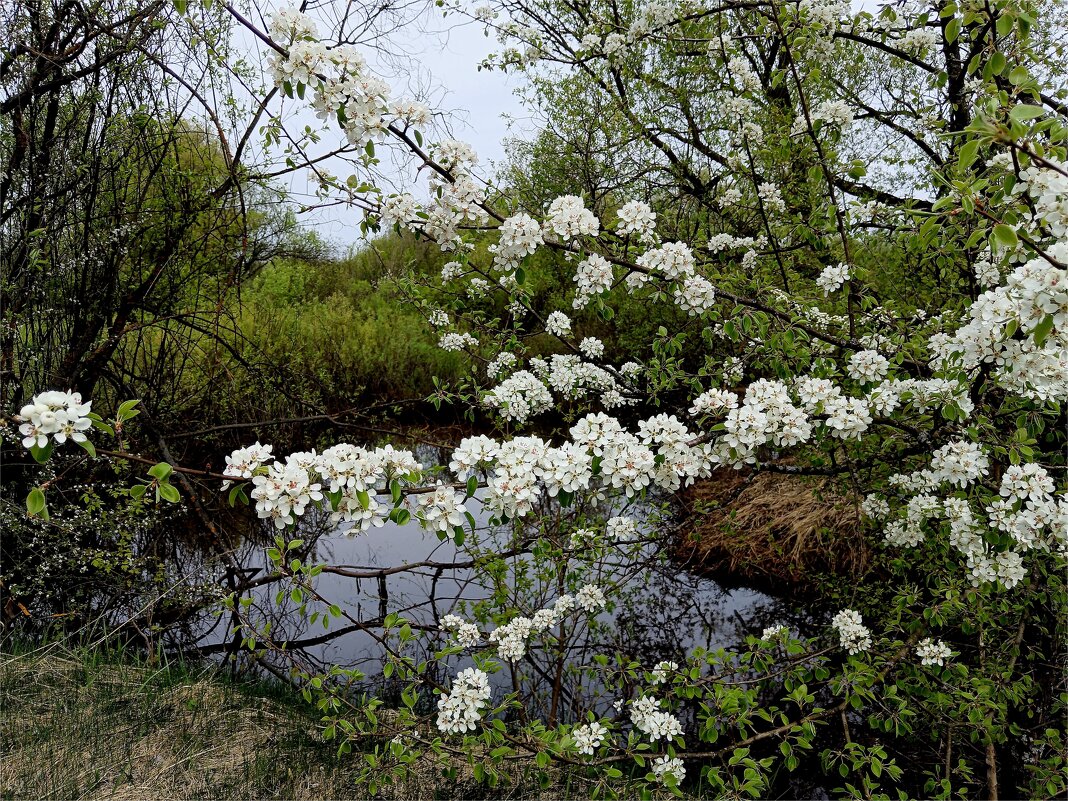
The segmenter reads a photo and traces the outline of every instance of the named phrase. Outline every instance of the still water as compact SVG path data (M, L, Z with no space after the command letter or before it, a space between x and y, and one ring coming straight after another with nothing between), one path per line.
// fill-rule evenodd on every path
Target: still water
M562 590L571 593L588 580L612 589L609 607L591 620L585 614L550 646L532 640L526 660L492 677L497 690L524 690L531 698L544 691L553 658L563 661L574 709L602 707L610 700L589 665L594 653L623 654L648 670L661 660L683 661L694 648L727 649L771 622L782 621L782 607L771 597L747 588L728 589L669 558L663 545L673 524L670 508L638 498L611 511L635 519L640 537L622 544L606 540L603 531L594 547L577 551L563 575L554 569L555 562L532 555L528 546L491 569L471 565L472 557L515 549L518 540L533 539L533 532L511 525L492 525L477 495L466 503L477 524L461 546L421 529L414 521L402 526L387 521L382 527L354 533L348 525L331 525L325 514L306 516L294 536L304 539L303 563L328 566L313 582L323 601L306 599L306 613L287 595L278 600L281 583L268 581L266 552L275 530L263 528L266 537L245 540L232 554L242 576L263 583L244 594L252 600L245 613L261 632L267 624L274 643L287 643L285 652L267 655L265 662L277 673L296 667L317 672L335 666L360 669L371 685L381 680L383 652L378 621L387 613L400 613L417 631L416 641L405 646L404 653L422 661L448 641L437 629L440 617L452 613L477 623L484 634L508 619L491 619L494 594L529 615L553 602ZM235 622L230 614L207 613L195 623L194 639L205 652L224 659L226 644L234 641ZM310 614L330 603L339 606L348 617L311 621ZM469 653L450 657L440 676L473 664ZM541 511L555 528L569 514L549 503Z

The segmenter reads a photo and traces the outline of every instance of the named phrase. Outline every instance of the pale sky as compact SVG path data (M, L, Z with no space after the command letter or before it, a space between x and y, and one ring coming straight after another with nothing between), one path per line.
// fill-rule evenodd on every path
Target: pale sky
M410 97L421 89L429 93L428 104L433 111L445 114L453 138L469 142L479 156L479 172L488 178L493 173L492 165L504 156L503 140L509 136L532 134L532 125L514 92L524 79L495 71L477 70L482 60L499 46L496 40L485 36L481 25L453 16L444 19L436 8L419 26L395 37L396 52L404 52L416 68L407 70L377 65L375 54L369 51L366 55L374 73L390 82L395 97ZM301 214L302 222L342 249L360 241L359 223L363 213L359 210L336 206ZM287 186L296 201L314 198L314 190L305 172L289 176ZM296 114L289 122L291 128L309 124L323 130L323 125L311 112ZM398 184L417 194L410 186L412 171L397 171ZM335 127L324 133L324 142L337 142L338 134ZM343 178L349 171L342 165L332 171ZM295 108L294 101L287 101L290 111ZM428 131L424 132L426 140L433 140Z
M374 51L365 52L373 71L391 84L395 97L410 97L421 89L429 93L428 105L435 111L446 114L452 137L472 144L480 160L479 172L487 178L493 175L492 163L503 159L505 138L511 136L530 138L537 129L515 94L515 89L523 85L524 77L478 70L479 64L500 46L495 38L484 36L483 25L458 16L442 17L440 9L432 8L419 23L393 36L386 48L392 52L404 54L402 61L412 67L398 69L397 64L377 64ZM363 213L357 209L334 206L301 214L301 221L342 250L360 241L359 223ZM296 202L314 199L314 190L305 173L295 173L288 179L287 186ZM421 194L411 183L412 170L393 169L397 187ZM306 107L292 119L322 131L323 126ZM876 11L880 4L878 0L853 0L854 11ZM328 12L341 7L332 0L323 0L319 9ZM338 141L338 130L327 130L324 135L325 142ZM343 165L331 171L343 178L350 171ZM251 47L262 50L262 44L256 41ZM320 30L329 30L330 24L322 24ZM300 107L289 101L290 110ZM434 138L426 131L428 141ZM309 14L316 17L314 8Z

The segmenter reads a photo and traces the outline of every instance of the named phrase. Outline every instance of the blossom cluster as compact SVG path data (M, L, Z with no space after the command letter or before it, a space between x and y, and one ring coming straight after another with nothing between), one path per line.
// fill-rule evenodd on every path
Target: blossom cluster
M596 751L605 741L609 730L599 722L595 721L574 728L572 735L577 751L581 754L589 756L594 755Z
M631 721L636 728L654 742L660 739L671 740L682 735L683 731L681 721L673 714L662 709L661 702L652 696L645 695L632 702L630 716Z
M224 488L235 482L251 480L253 487L250 496L261 519L271 519L277 528L284 528L306 513L310 505L322 503L329 494L333 496L329 505L331 522L354 523L351 533L357 533L373 526L383 526L389 507L378 502L372 495L385 491L391 482L414 483L420 479L423 468L410 451L395 449L390 445L370 450L346 443L337 444L319 453L313 450L288 454L283 462L273 459L272 446L257 444L235 450L226 459ZM441 520L456 520L456 509L443 492L436 490L420 497L420 520L425 526L442 530Z
M832 627L836 629L838 633L841 647L845 648L851 655L868 650L872 644L871 634L868 628L863 625L861 615L854 610L844 609L835 615L831 623Z
M87 441L85 433L93 424L90 418L91 402L83 402L80 393L51 390L34 395L30 403L22 407L17 418L21 423L19 431L23 438L22 443L25 448L43 448L47 446L50 438L57 444L64 444L68 439L79 443Z
M458 672L448 695L442 695L438 701L437 728L445 734L462 734L476 729L481 719L482 710L487 706L491 693L488 675L477 668L469 668Z
M440 629L451 633L456 640L462 647L469 648L477 646L481 640L481 633L476 625L469 623L457 615L447 614L440 619Z
M666 783L667 777L671 777L676 785L682 782L685 777L686 773L685 767L682 759L677 757L660 756L654 759L651 764L652 771L656 779L662 783Z
M934 665L943 666L946 659L948 659L952 656L952 652L948 645L941 641L930 638L925 638L918 643L916 650L916 655L921 659L921 665L927 666Z
M851 277L851 270L849 266L843 263L825 267L817 278L816 283L819 288L823 289L825 294L829 294L838 290Z
M935 368L958 366L968 371L976 371L984 364L990 364L997 380L1006 389L1015 394L1038 401L1068 399L1068 270L1053 265L1041 258L1035 258L1018 267L1006 277L1004 284L987 290L969 307L967 321L950 336L936 335L930 342ZM1068 242L1051 247L1051 255L1063 262L1068 260ZM1028 336L1015 336L1017 330ZM1046 327L1042 336L1040 326Z

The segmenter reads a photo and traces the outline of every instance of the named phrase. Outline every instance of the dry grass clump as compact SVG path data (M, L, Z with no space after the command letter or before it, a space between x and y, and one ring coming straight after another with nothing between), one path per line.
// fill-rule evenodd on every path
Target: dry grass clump
M678 556L695 567L759 586L774 586L781 591L784 581L794 590L803 592L813 589L813 580L818 572L858 576L865 572L871 560L871 550L861 530L861 521L856 499L837 490L829 480L779 473L743 471L723 471L710 480L697 483L684 495L685 515L676 546Z
M314 713L301 705L294 690L280 684L230 681L215 665L150 666L112 654L77 651L56 645L19 653L0 652L0 799L259 799L361 799L369 797L369 788L359 777L366 764L358 750L338 757L336 745L321 741ZM589 796L588 782L550 768L548 785L541 788L533 762L513 761L500 766L505 775L493 788L476 780L472 762L458 758L447 766L432 757L422 757L395 784L379 787L375 797L389 799L551 799ZM448 778L443 772L451 766L456 772Z
M209 670L190 672L112 661L98 663L82 654L54 648L18 655L0 654L0 794L5 798L76 799L253 798L334 798L360 795L341 766L318 739L311 719L278 700L249 697L248 688L222 681Z

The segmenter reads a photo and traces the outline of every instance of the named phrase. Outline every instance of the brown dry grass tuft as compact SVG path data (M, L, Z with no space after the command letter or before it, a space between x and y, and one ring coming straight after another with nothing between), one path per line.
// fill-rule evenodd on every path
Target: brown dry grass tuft
M863 533L856 499L837 490L829 480L771 472L723 471L711 479L694 485L684 494L685 516L676 545L677 555L693 567L759 586L773 586L781 591L784 582L797 593L813 591L815 575L822 572L858 576L866 571L871 561L871 549Z

